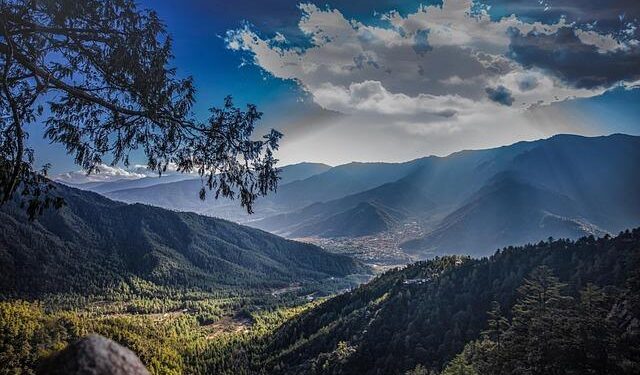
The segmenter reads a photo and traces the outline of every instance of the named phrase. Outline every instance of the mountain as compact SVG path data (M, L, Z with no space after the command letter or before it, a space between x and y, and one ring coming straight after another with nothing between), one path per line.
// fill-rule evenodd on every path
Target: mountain
M112 191L103 194L113 199L129 203L140 202L179 211L192 211L241 223L291 238L307 237L352 238L377 235L381 233L401 233L405 225L418 228L407 235L401 248L418 258L453 253L485 255L506 244L523 244L536 238L559 237L577 238L582 235L611 233L640 224L640 177L637 172L640 161L640 137L615 134L610 136L592 137L564 135L485 150L466 150L443 157L431 156L403 163L351 163L331 168L323 165L304 163L283 168L283 178L276 193L261 199L256 205L254 215L249 216L235 202L227 200L208 200L204 203L197 198L200 182L196 180L182 181L142 188ZM529 192L534 199L526 200Z
M405 163L361 163L355 162L334 167L323 173L305 179L281 186L273 199L274 203L284 207L294 208L316 203L328 201L371 189L389 182L395 181L414 170L423 160L420 159Z
M627 371L606 371L602 373L634 373L639 365L636 357L640 335L636 325L640 317L637 293L634 287L640 279L640 229L623 232L616 238L585 237L576 241L562 240L518 247L508 247L489 258L476 259L454 256L420 262L384 273L365 285L320 304L288 322L266 339L264 346L259 348L262 361L255 366L270 374L404 374L420 365L425 373L438 373L449 360L462 351L466 344L480 337L482 331L490 329L488 312L496 301L506 314L517 303L527 303L527 298L535 301L538 295L523 295L528 289L524 285L542 270L552 276L541 281L555 283L563 298L554 302L559 306L558 314L574 315L573 321L554 320L559 342L547 342L554 347L573 348L566 353L575 356L592 349L572 340L582 340L583 330L606 329L598 338L589 337L601 366L627 366ZM531 328L520 335L532 335L532 346L512 349L535 353L535 342L541 343L543 332ZM594 301L586 300L590 309L583 314L584 293L603 293L597 308ZM609 337L620 341L616 349L606 349L601 344ZM573 361L572 367L592 366L593 360ZM552 309L554 301L550 298L545 308ZM554 294L553 285L549 285L548 295ZM209 368L212 372L225 373L218 368ZM521 354L520 361L525 364L526 354ZM538 365L556 358L546 357ZM490 331L483 337L492 337ZM456 372L474 374L479 372Z
M443 219L434 230L421 239L407 241L402 246L405 251L422 255L449 253L462 253L481 256L498 248L512 244L519 244L531 242L541 238L551 237L558 238L577 238L585 234L604 235L606 231L579 218L585 217L585 212L580 209L575 201L564 195L521 181L516 177L508 174L498 176L490 183L474 194L465 204Z
M202 186L201 180L197 178L147 186L131 186L127 188L104 190L99 192L112 199L128 203L142 203L178 211L187 211L199 213L205 215L223 218L243 223L280 212L282 209L273 200L274 194L264 197L257 202L254 208L254 216L249 216L246 212L237 202L227 199L208 199L203 202L199 197L199 192ZM305 180L319 173L323 173L332 167L319 163L300 163L282 167L281 170L279 183L281 187L291 183L295 183L301 180Z
M332 167L326 164L318 163L303 162L296 164L288 165L281 168L280 177L280 184L286 184L292 182L306 179L318 174L328 171Z
M254 221L250 225L272 232L291 237L317 236L330 237L352 236L356 234L360 236L378 233L392 228L392 223L397 223L406 218L418 215L422 212L432 208L434 204L430 199L421 193L422 189L418 186L413 186L411 181L403 180L408 183L387 183L372 189L327 202L313 204L297 211L273 216ZM393 218L393 220L383 220L387 223L381 226L373 222L377 220L379 224L381 216ZM369 207L369 215L362 213L362 207ZM341 217L348 217L348 220L334 220Z
M161 176L145 177L134 179L120 179L111 181L99 182L90 182L79 184L71 184L67 183L69 186L102 194L109 193L114 191L149 187L157 185L193 179L197 179L199 177L189 174L174 173Z
M49 211L31 223L16 201L5 205L0 210L0 289L3 297L33 297L62 292L95 293L126 284L135 279L154 285L187 289L214 290L248 287L261 288L287 285L292 282L316 281L368 271L357 262L345 256L330 254L316 246L287 240L268 233L222 220L190 213L181 213L139 204L126 204L112 201L94 193L58 185L56 192L66 200L66 206L59 210Z
M304 237L318 234L325 237L357 237L388 230L395 226L398 222L401 216L396 213L391 213L383 207L380 207L373 203L363 202L353 208L334 215L322 221L297 228L291 235L293 237Z
M375 212L371 216L361 215L348 222L331 219L365 203L374 204L388 213L398 212L400 221L419 221L425 232L424 237L407 243L402 247L419 257L451 253L485 255L505 244L522 244L536 238L557 237L575 238L590 234L611 233L640 224L640 175L636 172L640 162L640 137L616 134L604 137L588 137L561 135L540 141L526 142L488 150L464 151L445 157L431 157L396 165L404 174L401 178L364 191L257 220L250 225L291 237L303 234L307 236L334 236L338 233L350 233L349 225L355 228L378 228L359 233L368 234L389 230L388 226L378 226L379 217ZM317 180L325 177L330 171L312 178ZM388 176L388 171L381 169L381 173Z

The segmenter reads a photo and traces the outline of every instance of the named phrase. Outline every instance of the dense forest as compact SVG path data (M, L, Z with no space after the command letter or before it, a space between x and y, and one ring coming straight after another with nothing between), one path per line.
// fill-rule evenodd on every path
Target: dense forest
M301 303L345 290L370 277L368 268L348 257L328 253L315 246L292 241L226 221L189 213L180 213L138 204L132 205L114 202L94 193L56 185L56 191L64 197L65 207L48 211L31 222L16 200L0 207L0 361L0 374L34 373L42 359L89 333L95 332L111 338L134 350L154 374L172 374L193 373L199 362L199 352L211 347L224 347L265 334L296 311Z
M255 309L252 313L242 311L251 322L251 329L234 331L218 331L216 325L201 321L189 311L142 315L125 313L106 313L87 310L52 310L44 304L20 301L0 302L0 374L35 374L44 361L68 344L90 333L97 333L112 339L134 351L153 375L204 374L213 362L227 369L229 373L241 373L234 370L248 368L247 358L244 354L243 347L256 348L255 344L285 321L313 306L284 307L268 310Z
M245 227L223 220L186 213L175 212L139 204L129 205L112 201L97 194L57 185L56 193L65 198L66 206L58 210L49 210L32 223L17 202L0 207L0 269L0 298L41 298L47 295L65 293L85 295L104 295L106 291L125 295L156 294L164 295L187 290L218 293L286 287L292 283L313 284L336 284L336 280L352 274L368 273L368 269L347 256L327 253L317 246L286 240L262 231ZM337 289L348 287L350 283L344 282Z
M153 300L141 300L140 309L118 309L116 305L89 304L90 308L72 308L45 302L8 301L0 303L0 362L9 364L0 373L32 372L47 355L88 332L98 332L134 349L153 374L207 373L224 374L456 374L477 375L506 374L637 374L640 368L640 301L637 291L640 286L640 228L613 237L585 237L575 241L550 239L537 244L504 248L488 258L477 259L455 256L439 258L388 271L356 289L329 299L320 299L305 305L292 299L261 306L237 299L196 299L173 306L153 306ZM205 315L217 307L220 314ZM228 303L224 309L215 303ZM228 329L220 328L225 321Z
M576 241L552 240L522 247L508 247L487 258L477 259L446 257L414 264L400 270L390 271L354 291L332 299L287 323L269 339L263 364L273 373L396 374L411 371L438 372L453 358L477 369L479 374L528 373L535 374L574 373L637 373L640 346L638 288L640 265L640 230L623 232L616 238L583 238ZM472 372L456 372L454 363L447 368L448 374L464 374ZM547 295L542 300L537 297L542 287Z
M589 283L581 290L577 298L563 291L567 285L561 283L548 266L540 266L533 271L518 290L519 297L508 318L503 312L499 304L495 302L488 314L488 321L480 339L467 344L464 350L447 365L443 375L465 374L470 375L492 375L525 373L534 374L636 374L640 372L640 331L638 325L638 274L629 279L628 288L615 298L605 289Z

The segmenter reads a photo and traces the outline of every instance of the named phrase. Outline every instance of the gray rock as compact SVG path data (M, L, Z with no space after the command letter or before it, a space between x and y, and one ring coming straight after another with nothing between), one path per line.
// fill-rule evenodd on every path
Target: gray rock
M38 373L43 375L47 374L54 375L58 374L73 375L149 375L148 371L134 352L122 346L111 340L99 335L94 334L86 337L70 345L60 352L45 360Z

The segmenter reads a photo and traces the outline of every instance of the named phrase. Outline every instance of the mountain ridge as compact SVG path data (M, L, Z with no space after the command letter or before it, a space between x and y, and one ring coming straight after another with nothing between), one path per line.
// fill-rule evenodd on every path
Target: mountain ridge
M56 191L65 198L66 206L59 210L47 212L31 223L15 201L1 207L0 266L4 271L0 277L0 288L4 295L31 296L62 292L96 292L138 279L162 286L211 290L248 285L259 287L286 285L291 282L316 281L332 277L343 277L353 273L368 272L366 268L347 256L331 254L313 245L286 240L272 234L226 221L190 213L180 213L146 205L115 202L97 194L58 185Z
M595 238L591 236L572 241L565 240L545 241L518 247L505 247L490 257L477 259L454 256L433 259L390 270L354 290L336 297L289 321L267 339L266 348L261 349L264 359L261 367L274 374L382 374L405 374L419 365L438 374L447 362L463 350L465 343L481 338L481 333L488 328L492 303L507 311L516 303L520 287L535 269L544 267L557 276L569 296L579 296L585 287L598 287L608 291L610 297L619 301L609 301L605 313L618 324L637 340L640 336L633 326L638 318L638 309L629 309L630 299L628 293L633 291L631 281L638 278L640 229L622 232L616 237ZM622 317L616 315L620 309L626 309ZM633 356L633 349L625 355Z
M609 233L640 224L640 199L634 191L640 190L640 179L634 171L640 163L640 137L617 134L604 137L585 137L569 135L559 135L549 139L478 151L463 151L444 158L420 159L419 167L399 180L359 193L327 202L319 202L299 210L262 219L251 224L264 229L291 236L302 222L308 227L364 202L381 201L375 194L381 190L395 192L384 197L389 203L396 196L406 196L414 198L408 200L415 208L407 218L423 222L427 233L423 240L424 246L422 254L415 249L416 241L410 243L416 255L441 254L456 251L478 255L492 251L504 244L522 244L534 237L565 236L576 238L583 235ZM521 213L531 213L528 230L536 235L519 237L508 235L497 242L475 243L472 248L470 240L466 247L454 249L449 246L433 250L433 244L429 244L429 232L443 229L454 212L464 212L463 208L474 195L489 193L488 186L507 175L520 179L522 188L534 186L552 193L548 198L554 195L569 197L575 207L571 209L566 206L552 207L539 198L540 207L533 207ZM505 205L502 215L509 214L509 206L518 203L507 200L514 195L505 194L493 197L494 205ZM543 211L548 211L547 219L542 227L533 218ZM476 222L495 223L495 215L486 214ZM509 227L486 227L491 232L510 231ZM328 229L323 227L322 232L307 230L304 234L322 236ZM465 236L464 232L451 232L449 237ZM402 211L401 206L391 204L390 207ZM567 223L572 223L573 231L567 231ZM555 217L568 220L551 220ZM364 224L352 223L357 227Z
M412 241L405 248L414 247L412 253L417 257L447 253L453 250L448 246L438 249L428 243L432 231L441 231L453 212L464 212L463 208L471 197L478 194L498 176L509 172L529 184L570 198L579 209L566 211L549 209L543 223L539 225L531 217L529 231L544 238L568 234L573 238L594 233L611 232L640 224L640 195L633 192L640 189L640 181L635 170L640 163L640 137L622 134L592 137L561 134L545 139L518 142L510 145L487 149L459 151L444 157L428 156L401 163L350 163L330 168L306 178L292 181L283 180L277 192L257 202L254 215L249 216L230 201L207 202L204 206L197 198L198 184L181 182L165 184L148 189L107 193L111 198L128 202L142 202L182 211L196 210L202 214L225 218L289 237L309 237L330 238L371 236L392 231L404 223L417 224L423 239L423 251L414 248L421 241ZM466 252L489 252L506 243L522 244L531 237L506 236L497 243L486 243L455 250ZM352 215L350 220L331 220L354 214L363 202L377 208L368 210L372 215ZM540 219L539 213L546 210L539 208L527 210ZM493 197L496 204L509 205L497 197ZM510 229L496 227L487 229L494 232ZM481 222L493 222L495 218L485 217ZM450 233L449 237L453 238L464 233Z

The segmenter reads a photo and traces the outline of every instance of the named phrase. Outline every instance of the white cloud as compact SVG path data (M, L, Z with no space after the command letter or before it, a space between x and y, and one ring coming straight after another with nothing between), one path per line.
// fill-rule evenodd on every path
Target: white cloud
M600 53L607 53L625 49L628 48L628 45L620 42L613 37L612 35L608 34L600 34L594 31L587 31L578 29L574 31L575 35L579 38L582 43L595 46Z
M477 106L475 101L454 95L437 95L421 94L413 97L400 93L392 93L385 89L379 81L366 81L358 83L351 83L347 89L341 86L335 86L330 83L323 84L314 91L314 97L316 102L323 107L349 114L376 114L394 116L431 116L449 118L463 112L470 112Z
M436 139L441 143L428 142L433 150L452 150L460 143L453 138L476 139L471 144L484 145L479 139L491 132L493 139L514 140L548 135L548 131L539 131L526 117L530 109L577 98L601 95L607 88L577 89L545 71L522 66L510 56L511 35L517 31L524 35L551 35L563 28L571 29L582 43L595 46L602 54L624 49L636 42L632 40L623 42L610 35L579 29L562 18L554 24L528 23L512 15L493 22L485 9L472 7L472 0L444 0L442 6L422 6L414 13L403 15L394 11L381 16L381 22L370 24L348 19L338 9L320 8L312 4L300 4L302 16L297 27L310 38L311 46L304 48L287 45L285 36L278 34L272 38L264 38L248 27L227 32L227 48L248 53L256 64L276 78L296 81L315 103L324 109L339 112L347 116L339 122L345 127L359 128L368 127L367 137L382 136L377 148L392 139L415 142ZM486 90L502 86L514 99L510 106L490 101ZM510 123L496 125L496 120Z
M534 89L523 92L507 82L515 76L529 74L525 68L507 57L512 29L524 33L552 34L565 27L574 27L563 19L554 24L526 23L512 15L493 22L485 10L473 11L471 0L445 0L442 6L422 6L414 13L403 16L395 11L382 16L389 26L373 26L346 19L338 9L323 9L311 4L299 5L303 14L298 27L312 40L311 48L282 47L283 34L278 34L272 39L263 39L247 27L229 32L227 38L228 48L248 51L253 55L255 63L276 77L296 80L312 97L316 103L326 109L349 113L378 111L383 115L408 109L412 113L435 113L443 110L439 106L443 100L453 106L467 106L466 100L486 101L485 88L503 85L510 89L515 97L514 108L522 108L580 97L587 97L601 94L602 90L576 90L541 72L533 72L543 84ZM575 29L576 36L584 43L594 45L603 53L623 48L622 44L609 35Z
M118 180L133 180L148 177L153 177L158 176L157 172L149 170L146 165L135 165L130 168L126 169L116 166L101 164L96 172L89 174L84 170L80 170L61 173L52 177L56 181L72 184L79 184L93 182L110 182ZM176 167L172 164L167 169L167 175L176 171Z
M66 183L76 184L92 182L102 182L113 181L121 179L139 179L147 176L147 175L138 171L130 171L117 167L103 164L99 166L99 171L88 175L84 170L71 171L59 174L54 176L54 180Z

